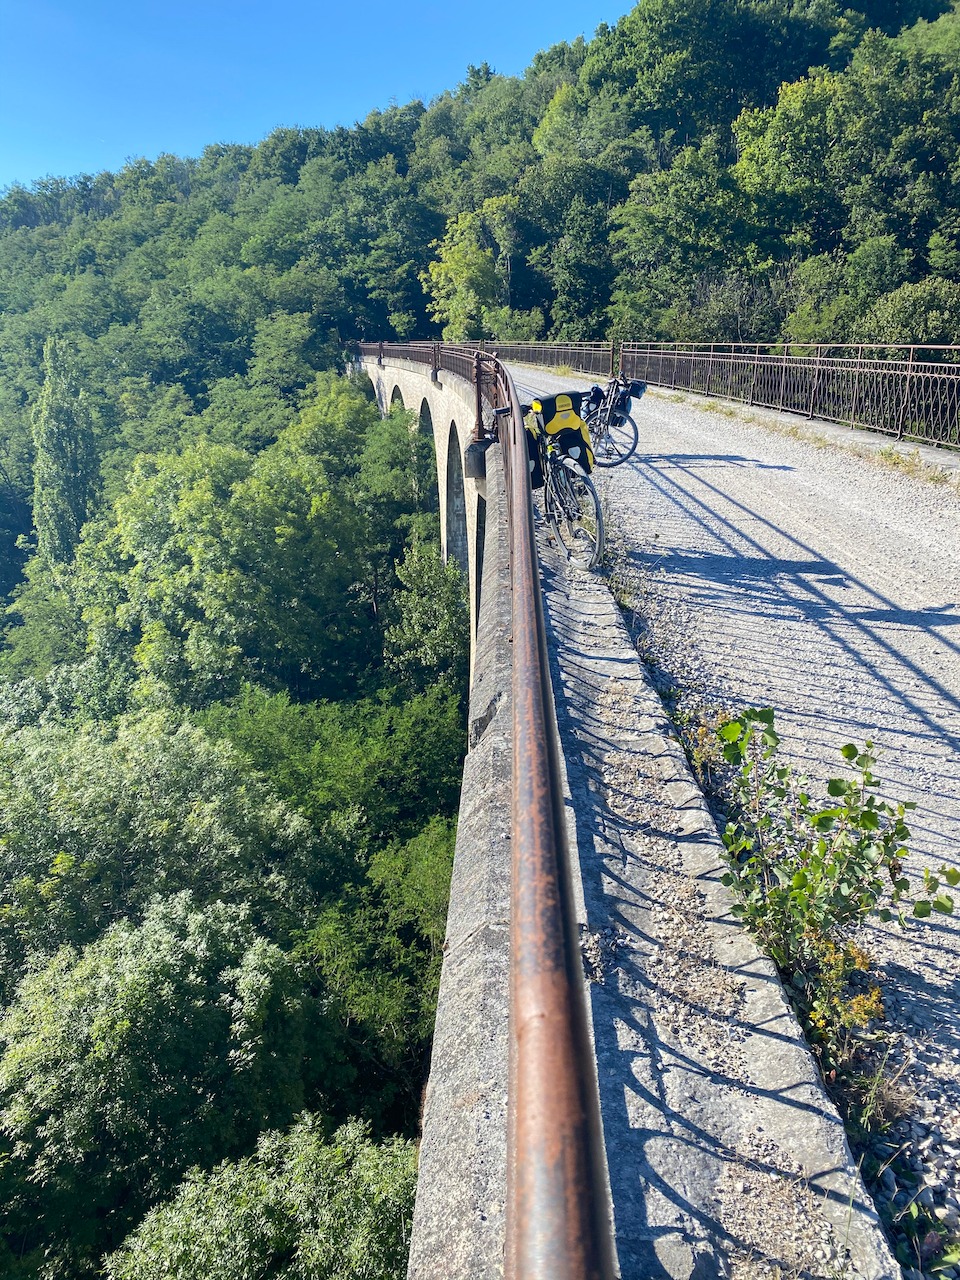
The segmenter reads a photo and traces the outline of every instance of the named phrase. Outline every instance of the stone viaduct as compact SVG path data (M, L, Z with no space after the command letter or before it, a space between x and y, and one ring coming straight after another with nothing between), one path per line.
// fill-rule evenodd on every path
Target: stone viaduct
M815 1273L861 1280L898 1280L900 1274L772 965L731 919L728 892L720 883L717 831L603 580L574 574L545 552L541 564L552 685L560 740L569 864L584 969L605 1172L597 1174L617 1256L600 1268L604 1280L694 1280L784 1274L779 1261L800 1245L825 1262ZM464 455L473 439L476 389L466 377L404 358L399 353L361 360L383 413L400 400L435 439L444 555L455 558L469 577L473 647L468 739L432 1061L425 1102L408 1280L499 1280L505 1273L508 1124L512 755L511 577L504 477L499 447L487 450L482 480L465 479ZM673 1000L692 1000L699 1010L690 1026L678 1028ZM718 992L732 1003L719 1019L711 1009Z
M469 579L473 636L476 632L478 594L482 568L486 507L485 484L464 480L464 455L473 437L475 422L475 390L467 380L444 369L435 382L427 376L423 365L391 358L383 367L373 360L365 361L364 367L372 382L380 409L385 415L393 404L399 403L416 414L420 431L432 436L435 445L441 517L441 535L444 558L454 558Z
M443 551L457 560L469 578L473 644L468 753L464 770L453 881L431 1071L425 1098L415 1226L409 1275L417 1280L483 1280L503 1274L507 1143L508 957L511 803L510 581L506 529L505 486L499 450L489 450L486 480L464 480L464 455L473 437L476 413L476 389L467 379L442 369L434 380L424 365L390 357L382 366L373 358L362 362L383 413L398 401L417 414L419 430L432 431L436 447Z

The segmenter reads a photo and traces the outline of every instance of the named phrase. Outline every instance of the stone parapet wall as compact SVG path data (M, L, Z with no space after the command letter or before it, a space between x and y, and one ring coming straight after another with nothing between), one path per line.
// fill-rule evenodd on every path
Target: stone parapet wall
M425 1099L419 1175L409 1270L410 1280L490 1280L503 1274L508 1058L508 999L511 796L510 583L504 486L499 448L488 451L486 542L469 714L469 748L465 763L447 930L431 1068Z

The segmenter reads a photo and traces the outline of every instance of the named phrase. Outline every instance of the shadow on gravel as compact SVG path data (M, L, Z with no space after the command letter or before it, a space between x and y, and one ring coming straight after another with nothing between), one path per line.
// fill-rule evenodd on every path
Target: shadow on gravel
M716 552L672 552L667 546L632 553L630 561L642 570L662 569L707 584L742 587L741 598L729 597L725 605L742 617L807 623L822 633L822 643L815 646L825 656L833 649L843 654L862 671L864 686L878 686L884 706L898 707L955 750L960 750L960 737L942 713L960 711L960 698L927 669L891 642L890 628L894 626L920 632L960 657L960 641L946 632L960 623L960 604L948 603L922 610L907 609L828 559L797 537L698 475L696 483L706 496L696 496L666 470L658 470L654 456L639 460L646 480L688 520L695 522L717 546ZM760 527L797 553L791 556L775 555L754 535ZM899 684L877 668L877 653L899 667L902 678ZM749 663L749 636L745 630L736 637L744 645L744 662ZM829 593L853 590L859 595L860 604ZM707 590L704 607L717 608L717 598ZM834 722L838 728L851 722L837 715ZM758 633L752 642L763 647L765 637ZM906 738L918 736L902 729ZM820 719L829 719L820 708Z
M794 585L801 580L817 580L819 585L841 590L849 590L862 584L846 575L837 565L822 559L797 560L702 552L676 553L661 549L634 552L631 557L638 566L665 565L673 572L689 577L700 577L709 582L755 582L772 583L788 578ZM892 605L884 608L862 609L846 607L842 601L811 600L804 602L791 593L783 597L791 618L795 618L798 610L810 621L832 616L860 623L870 622L892 624L935 633L936 628L960 626L960 606L948 603L921 610L899 609Z
M722 1280L733 1256L806 1280L826 1274L803 1240L798 1258L787 1221L766 1232L751 1205L769 1195L781 1197L789 1215L798 1196L804 1206L804 1231L818 1216L817 1201L835 1205L843 1222L850 1203L832 1184L847 1168L827 1152L810 1182L798 1177L790 1135L823 1124L824 1101L797 1063L797 1035L786 1033L783 1020L747 1022L741 1004L719 1011L711 1001L714 990L747 978L753 986L776 982L771 969L753 953L749 962L725 968L675 937L665 946L664 912L676 911L687 876L677 850L705 837L678 831L647 746L628 768L609 768L617 750L597 705L596 661L551 613L553 684L570 789L568 816L575 825L588 932L598 948L590 993L602 1119L623 1280ZM679 996L666 971L668 958L699 977L683 994L685 1023L674 1025L669 1009ZM619 679L624 665L636 671L635 658L604 653L602 682ZM747 1066L758 1054L783 1065L760 1085ZM713 1036L721 1045L716 1055L705 1047ZM541 570L548 585L555 575L546 564ZM763 1212L777 1218L779 1199Z
M960 1031L957 1027L955 1013L960 994L960 981L946 982L941 979L935 983L922 974L891 961L882 966L881 971L885 985L884 998L888 1006L888 1015L896 1014L896 1021L904 1023L921 1038L925 1035L936 1036L938 1052L946 1052L960 1056ZM932 931L947 934L949 930L940 924L925 922L925 933ZM919 944L935 948L940 944L932 939Z
M809 1083L799 1078L776 1089L761 1089L742 1074L707 1065L689 1049L661 1035L652 1012L673 997L655 975L659 938L643 927L651 912L668 904L655 887L645 892L645 878L668 876L676 870L624 853L624 861L633 864L629 875L618 876L610 862L594 856L599 816L608 839L615 833L626 843L641 834L677 839L676 835L624 821L592 788L588 800L581 780L596 773L586 754L574 746L573 722L580 742L596 741L598 736L561 695L558 708L564 727L588 922L608 921L621 937L615 967L590 987L602 1119L623 1280L718 1280L727 1274L727 1258L732 1252L806 1280L821 1273L800 1268L769 1239L762 1248L755 1237L728 1228L712 1208L723 1194L749 1183L751 1192L766 1178L783 1187L798 1186L797 1169L779 1146L769 1144L767 1157L755 1151L744 1160L743 1118L774 1105L790 1109L799 1128L822 1116L823 1105L810 1099ZM771 1027L747 1023L733 1015L725 1026L733 1043L748 1036L795 1051L797 1040ZM845 1169L839 1163L803 1186L847 1212L849 1202L826 1184ZM710 1005L688 997L689 1012L709 1020L717 1017Z
M730 465L740 468L789 472L796 469L789 465L764 463L757 459L734 455L708 454L657 454L645 453L641 461L652 464L665 463L685 466L691 469L703 469Z

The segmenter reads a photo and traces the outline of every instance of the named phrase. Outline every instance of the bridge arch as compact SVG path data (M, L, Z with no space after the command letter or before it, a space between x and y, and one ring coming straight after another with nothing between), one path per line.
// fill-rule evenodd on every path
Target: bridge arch
M465 490L462 459L459 444L459 434L456 421L450 422L447 450L444 552L446 560L455 559L465 576L469 576L470 566L468 544Z
M473 603L474 615L479 618L481 598L486 530L486 498L478 495L477 503L474 551L473 562L475 566Z
M418 417L418 430L423 434L432 436L434 432L433 420L428 399L425 396L422 400Z
M430 366L395 357L385 365L372 358L364 359L362 367L371 380L380 411L386 416L393 404L401 403L417 412L415 430L425 439L432 439L435 451L442 551L445 561L454 560L468 577L472 632L476 636L479 601L479 570L483 555L484 528L487 523L481 505L485 496L485 481L469 478L464 471L464 453L472 441L476 409L476 391L471 379L443 369L438 377L431 377Z

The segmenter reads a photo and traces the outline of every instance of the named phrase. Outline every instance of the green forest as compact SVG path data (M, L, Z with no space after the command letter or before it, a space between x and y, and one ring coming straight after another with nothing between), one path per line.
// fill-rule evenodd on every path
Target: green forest
M47 1279L278 1276L378 1280L402 1276L416 1166L417 1123L436 997L464 742L468 622L463 581L440 557L433 443L402 408L383 420L363 381L345 376L350 345L360 339L634 339L834 343L960 342L960 12L941 0L865 0L857 10L830 0L644 0L612 27L538 53L522 78L471 65L462 84L435 99L377 110L352 129L279 128L259 144L213 143L199 156L130 161L120 172L43 179L0 196L0 799L0 1276Z
M401 1277L417 1166L414 1139L434 1015L463 751L468 618L460 570L440 562L433 445L402 410L383 420L367 392L331 371L312 375L294 395L290 422L268 442L186 435L108 470L94 407L63 339L48 339L32 422L35 447L30 555L12 603L0 699L0 1276Z

